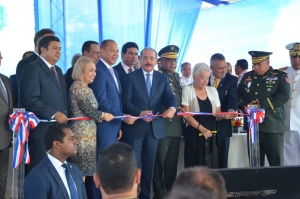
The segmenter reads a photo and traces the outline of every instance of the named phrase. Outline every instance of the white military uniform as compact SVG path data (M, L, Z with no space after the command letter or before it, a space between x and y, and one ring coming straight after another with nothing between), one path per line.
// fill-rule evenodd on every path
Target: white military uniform
M188 78L187 78L183 76L180 77L180 81L181 87L187 86L192 84L194 80L193 79L192 75Z
M285 105L285 126L286 132L285 130L284 149L284 165L299 165L300 141L300 85L300 70L294 70L293 67L289 67L285 70L288 74L288 78L290 83L291 91L291 95L289 100Z

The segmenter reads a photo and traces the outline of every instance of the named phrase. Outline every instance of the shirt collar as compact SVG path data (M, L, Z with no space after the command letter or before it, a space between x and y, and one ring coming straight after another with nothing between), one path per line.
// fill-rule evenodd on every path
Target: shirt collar
M108 69L112 68L111 67L108 63L101 58L99 59L105 64Z
M52 69L50 68L54 65L52 65L48 62L41 56L39 56L46 64L50 69Z
M122 62L121 63L122 66L126 72L129 70L129 66L128 66ZM133 65L132 67L132 71L135 71Z
M142 69L144 76L145 76L149 73L151 75L153 75L153 69L151 72L147 72Z
M48 155L47 153L48 157L55 168L56 170L60 167L61 167L63 163L61 162L56 158L49 154ZM66 160L64 163L68 164L67 163Z

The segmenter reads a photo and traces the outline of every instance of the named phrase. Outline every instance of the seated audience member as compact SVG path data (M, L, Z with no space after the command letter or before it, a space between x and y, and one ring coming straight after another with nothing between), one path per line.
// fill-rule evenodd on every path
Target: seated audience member
M12 74L9 78L11 85L13 97L13 101L14 107L17 107L18 105L18 90L17 77L15 73L13 76ZM30 56L35 52L32 51L27 51L22 55L22 59L26 58Z
M185 112L221 112L221 106L218 93L215 87L207 86L209 81L211 70L205 63L199 63L194 66L193 71L193 75L194 83L188 86L183 87L182 94L182 104ZM186 119L185 139L184 160L185 167L191 167L199 165L209 166L206 161L205 154L205 143L206 141L210 146L212 143L212 139L210 139L212 130L217 130L217 125L216 116L210 115L197 115L193 116L187 116ZM218 115L217 117L219 121L225 117L222 115ZM201 132L203 136L199 136L199 132ZM208 139L207 141L204 139Z
M56 124L51 125L44 134L44 141L46 149L50 153L26 176L24 184L24 193L25 199L63 199L87 199L86 192L82 178L82 175L79 169L74 165L65 160L71 156L76 155L77 151L77 142L71 129L65 124L54 123Z
M167 199L216 199L212 194L204 190L200 189L185 187L183 188L179 187L181 188L176 188L171 191L166 198Z
M133 150L129 145L120 142L116 142L103 148L98 156L97 171L94 175L94 180L97 188L101 189L102 197L104 199L117 199L126 198L128 199L133 198L137 198L138 186L140 179L141 173L137 166L136 160L134 155Z
M12 93L10 83L8 77L0 73L0 197L1 199L5 197L6 188L8 171L9 161L9 149L11 144L12 136L12 131L9 130L9 126L7 121L9 117L9 116L12 112L13 106ZM0 67L2 58L1 51L0 52Z
M232 74L232 66L228 61L227 64L227 73Z
M227 197L227 192L224 179L223 178L218 172L204 167L192 167L194 168L190 168L186 169L179 174L175 182L174 181L173 189L175 190L181 188L183 189L188 188L194 188L204 190L210 193L217 199L226 199Z
M181 64L181 74L182 72L181 81L181 85L182 87L185 86L189 85L193 83L193 78L191 72L191 64L187 62L183 62L185 63Z
M66 83L67 83L67 88L69 92L69 89L73 83L75 81L72 79L72 75L73 69L77 60L81 57L82 57L82 55L78 53L77 53L73 55L71 62L71 66L64 75Z
M248 64L247 60L243 59L239 59L241 60L237 60L237 62L235 66L235 72L237 76L238 74L238 85L241 80L243 76L248 70Z
M86 189L88 190L89 179L93 182L93 177L92 177L96 170L96 128L97 130L96 122L100 122L104 120L108 122L115 118L110 113L106 113L99 110L97 110L98 104L93 92L88 86L88 84L92 83L96 75L96 70L95 61L92 59L86 56L79 58L74 67L72 75L73 80L75 80L71 87L69 91L69 95L70 109L71 117L90 117L94 120L75 120L70 122L70 127L78 140L78 148L77 155L69 158L68 160L72 163L78 166L84 176L86 176Z

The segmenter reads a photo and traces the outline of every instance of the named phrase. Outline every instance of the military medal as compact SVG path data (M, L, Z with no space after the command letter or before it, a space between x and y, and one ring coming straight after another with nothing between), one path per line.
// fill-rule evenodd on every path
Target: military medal
M248 90L245 92L249 93L250 91L250 89L246 89Z
M271 88L267 88L267 91L271 91Z

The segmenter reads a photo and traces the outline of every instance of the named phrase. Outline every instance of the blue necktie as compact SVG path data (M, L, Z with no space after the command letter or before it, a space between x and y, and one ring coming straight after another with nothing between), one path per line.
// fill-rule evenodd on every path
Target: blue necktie
M66 168L65 169L65 173L68 185L70 192L71 199L79 199L79 198L75 185L70 173L69 174L69 169L66 163L62 164L62 167Z
M147 75L146 82L147 91L150 98L151 90L151 86L150 73L145 74Z

